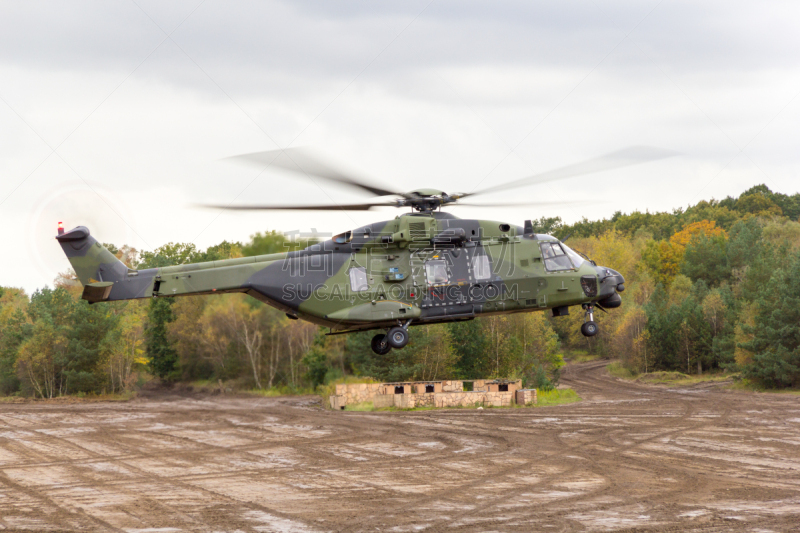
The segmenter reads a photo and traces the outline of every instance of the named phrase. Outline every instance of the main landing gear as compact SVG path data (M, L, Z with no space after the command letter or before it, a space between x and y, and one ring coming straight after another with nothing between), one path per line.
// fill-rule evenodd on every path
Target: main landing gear
M593 314L594 306L591 304L583 304L582 306L585 310L585 321L581 328L581 332L584 336L589 337L595 336L598 333L599 329L597 324L594 320Z
M411 321L407 320L406 322L398 326L393 327L388 330L386 334L377 334L372 338L371 345L373 351L379 355L385 355L393 348L399 349L405 347L409 341L408 327Z
M387 339L387 335L383 334L376 334L372 339L371 343L371 347L374 352L379 355L386 355L391 349Z

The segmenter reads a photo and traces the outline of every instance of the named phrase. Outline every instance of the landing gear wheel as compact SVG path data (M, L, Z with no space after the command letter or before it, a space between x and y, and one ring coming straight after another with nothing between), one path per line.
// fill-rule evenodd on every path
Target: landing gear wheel
M379 355L386 355L392 349L388 342L388 336L384 334L376 334L372 339L371 343L371 347L374 352Z
M407 330L401 327L392 327L389 331L386 337L390 346L397 349L403 348L409 341L409 336Z
M581 332L584 336L589 337L595 336L599 330L597 323L593 321L589 321L584 323L581 327Z

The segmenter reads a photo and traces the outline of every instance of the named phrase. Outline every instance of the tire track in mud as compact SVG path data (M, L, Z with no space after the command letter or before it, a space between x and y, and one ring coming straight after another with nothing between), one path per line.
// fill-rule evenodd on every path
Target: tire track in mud
M52 527L69 518L86 529L113 530L121 518L105 524L91 520L108 517L87 508L88 514L71 514L65 493L92 490L104 498L125 494L115 505L132 517L143 518L136 506L149 508L145 526L200 530L357 531L387 529L542 531L746 531L757 527L779 531L791 530L800 515L800 484L796 471L780 465L800 465L800 407L791 399L723 392L701 387L668 388L616 380L605 372L606 361L567 366L562 380L574 387L585 400L574 404L533 409L358 413L321 410L308 398L273 399L194 395L156 394L124 404L12 405L0 415L0 433L37 435L38 443L0 439L0 483L8 495L18 494L50 508ZM43 489L15 471L12 486L2 483L11 469L64 469L61 492ZM109 463L112 471L97 474L86 465ZM72 434L79 427L93 432Z
M56 510L56 515L60 521L67 523L76 519L76 514L90 524L102 527L109 531L122 531L109 523L91 514L80 508L69 509L55 500L44 491L15 481L4 471L8 469L23 469L31 467L31 463L23 463L12 467L6 466L0 468L0 485L13 489L17 492L40 502L40 510L44 511L48 507ZM3 446L4 449L8 449L19 456L37 459L32 465L46 464L50 461L40 461L44 454L40 451L29 450L23 446L17 446L13 441L11 447ZM26 430L35 433L34 438L42 437L34 429L26 428ZM59 464L69 465L73 461L63 461ZM8 440L7 436L2 440ZM0 520L4 519L0 514Z
M550 454L544 458L545 461L555 460L568 454L573 455L577 453L576 457L590 464L588 468L578 462L573 466L561 472L545 477L539 485L546 489L553 489L558 487L558 479L569 478L571 474L580 471L589 471L602 481L602 486L584 493L560 499L559 503L566 504L573 500L580 500L589 497L596 498L615 491L617 486L613 478L607 475L605 467L600 465L599 461L584 449L589 445L596 444L601 439L608 436L600 436L588 443L584 441L577 444L566 442L562 437L563 432L561 428L556 427L551 430L553 439L561 450ZM473 510L466 513L468 515L478 515L493 507L499 502L505 501L519 490L515 488L497 496L491 501L487 502ZM633 449L640 445L641 441L628 445L618 445L617 449L606 453L614 454L629 449ZM623 505L638 498L637 496L616 501L613 505ZM681 418L685 418L691 414L691 408L686 411ZM602 510L611 506L601 506L595 508ZM671 492L680 492L683 488L676 488ZM567 519L563 515L562 520ZM430 529L436 529L432 525ZM673 431L683 431L680 429Z
M582 450L588 445L596 444L599 439L610 437L615 446L604 454L608 456L619 455L653 441L688 432L702 426L704 421L692 419L696 412L693 401L676 399L674 394L664 392L653 395L683 406L683 414L670 420L663 416L660 420L669 420L670 429L657 431L652 436L629 443L621 443L614 440L615 433L625 431L625 427L608 435L600 435L589 443L583 441L577 444L566 442L562 437L563 432L556 427L554 434L556 442L565 450L562 455ZM612 477L608 475L609 466L594 457L599 451L578 456L591 464L589 471L605 481L604 486L589 492L560 500L562 504L591 497L596 498L605 494L615 492L618 487ZM702 491L709 483L709 477L715 478L718 476L700 476L697 467L691 470L683 470L681 478L681 482L670 488L652 495L662 499L668 499L684 493L691 487L693 492ZM513 489L506 494L499 495L491 501L466 513L466 515L479 515L490 509L499 502L505 501L517 491ZM608 510L638 501L642 496L634 495L627 498L619 498L612 504L595 506L595 510ZM594 391L603 391L602 380L593 377L585 380L574 380L581 384L588 383ZM656 474L652 464L637 460L642 471ZM727 406L717 420L727 424L732 408ZM589 371L596 371L606 364L602 363L590 366ZM564 478L575 470L577 466L560 474ZM443 523L438 523L426 529L436 530ZM708 528L702 527L694 530L717 530L717 527ZM675 530L686 530L686 526L680 526ZM553 482L544 484L547 489ZM729 526L724 526L724 530L730 530ZM725 482L729 478L721 477ZM554 458L556 453L547 458ZM672 472L673 476L678 472Z
M144 505L147 509L159 509L166 515L179 515L184 521L195 522L191 517L182 513L180 509L173 509L157 499L151 498L139 491L135 491L135 486L127 489L125 482L119 480L115 481L102 481L88 475L84 467L93 464L102 464L123 465L123 470L134 471L138 470L124 461L133 457L134 455L108 457L73 442L67 438L49 433L45 435L52 441L56 441L67 447L80 449L87 454L88 458L59 461L55 462L51 461L22 464L16 467L21 469L42 466L60 466L68 468L70 475L78 482L70 483L61 483L57 485L59 490L75 490L85 488L99 489L107 488L130 497L139 506ZM114 531L122 531L109 523L85 511L78 505L72 505L73 508L81 509L85 515L90 517ZM139 470L140 479L135 480L136 486L141 485L143 481L153 481L152 476L145 476L143 471ZM49 426L28 429L41 435L40 431L50 429ZM103 433L104 426L100 426L95 432ZM159 481L165 481L160 478L155 479Z
M28 453L28 457L38 459L33 463L24 463L15 467L20 468L28 468L32 465L56 465L70 467L70 474L81 482L69 484L59 484L59 489L77 489L85 487L96 489L108 488L117 491L122 487L122 492L129 495L137 502L137 506L143 504L150 510L162 511L160 514L173 520L175 515L179 515L185 523L193 524L197 529L203 529L203 523L190 516L181 513L180 508L171 507L157 499L149 498L140 491L124 490L125 481L116 481L104 482L80 474L79 467L94 461L120 465L126 470L136 473L137 477L133 489L148 482L159 484L167 484L193 491L206 493L219 503L234 504L239 507L249 507L289 521L293 520L292 516L253 502L241 502L227 496L189 482L194 479L203 477L195 475L172 477L167 478L139 468L128 461L146 458L148 454L138 453L128 453L114 457L103 456L74 443L65 438L49 434L50 440L60 441L70 447L83 449L92 458L52 462L54 461L41 461L41 454ZM199 457L216 452L230 450L223 447L202 443L207 448L194 451L191 455ZM84 511L84 515L113 531L123 531ZM39 430L49 429L49 426L29 426L25 429L35 433ZM239 476L250 473L256 474L264 472L254 470L250 472L241 470L230 475ZM101 434L106 426L100 426L96 431ZM106 432L106 440L116 440ZM198 445L197 441L184 440ZM15 485L20 489L25 489L20 484ZM163 434L174 439L173 435ZM215 475L215 478L226 477ZM147 434L157 434L152 431Z

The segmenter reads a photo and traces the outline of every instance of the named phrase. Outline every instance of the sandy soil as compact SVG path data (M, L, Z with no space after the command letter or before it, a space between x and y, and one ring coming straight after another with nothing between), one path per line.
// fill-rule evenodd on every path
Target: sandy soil
M458 410L382 413L331 412L320 409L315 398L239 398L160 393L125 403L0 405L0 531L237 531L254 532L379 531L800 531L800 396L725 392L711 387L671 388L622 382L606 375L605 361L569 366L564 380L585 399L581 403L545 408L505 410Z

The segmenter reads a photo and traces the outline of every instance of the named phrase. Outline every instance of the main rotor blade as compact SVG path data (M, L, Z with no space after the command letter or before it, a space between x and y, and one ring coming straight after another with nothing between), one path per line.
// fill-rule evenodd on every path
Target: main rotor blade
M393 202L381 202L379 203L351 204L335 205L332 204L328 205L224 205L204 204L200 206L202 207L230 210L301 210L324 211L366 211L376 207L393 206L398 206Z
M508 203L468 203L459 201L451 204L446 204L447 208L460 206L477 207L547 207L570 206L574 206L587 205L601 203L596 201L580 201L558 202L530 202Z
M395 195L402 194L377 185L372 185L363 180L347 174L321 161L312 155L307 149L299 148L288 148L290 149L258 152L229 157L224 159L234 160L257 165L265 168L270 167L279 168L304 175L318 177L360 189L377 196Z
M461 198L505 190L530 185L561 180L581 175L605 171L657 160L677 155L676 152L658 148L643 146L633 146L575 164L563 167L495 186L462 195Z

